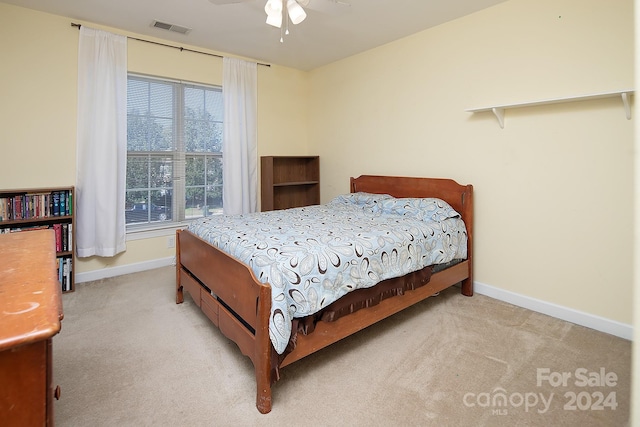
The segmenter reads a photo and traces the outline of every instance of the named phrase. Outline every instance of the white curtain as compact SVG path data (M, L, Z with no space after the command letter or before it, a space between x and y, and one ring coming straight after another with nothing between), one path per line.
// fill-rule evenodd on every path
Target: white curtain
M223 58L223 92L224 114L223 149L223 209L225 214L239 214L257 211L257 187L258 183L257 168L257 64L233 58Z
M126 121L127 71L127 42L126 37L82 26L80 32L78 58L78 89L76 193L76 247L78 257L100 256L111 257L125 250L125 215L124 211L127 143Z

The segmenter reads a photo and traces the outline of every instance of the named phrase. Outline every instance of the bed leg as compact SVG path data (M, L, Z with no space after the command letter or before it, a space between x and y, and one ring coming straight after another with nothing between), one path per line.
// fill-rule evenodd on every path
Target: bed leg
M258 411L263 414L270 413L272 406L272 392L271 388L272 382L272 359L274 351L271 342L269 334L269 327L271 296L271 288L268 286L261 286L259 296L256 305L259 323L256 328L256 343L255 351L256 351L254 363L257 391L256 404Z
M176 237L175 241L176 245L176 304L180 304L184 302L183 287L180 281L181 262L180 261L180 234L181 230L176 230Z
M468 279L463 280L461 286L461 293L466 296L473 296L473 283L471 278L466 278Z
M180 268L178 265L176 268L176 304L180 304L183 303L184 299L183 291L183 287L180 282Z
M256 405L259 412L263 414L269 413L272 407L271 380L271 342L267 340L268 348L263 341L262 345L264 349L261 357L258 357L258 363L254 363L257 392Z
M265 414L270 412L272 408L271 387L269 383L265 384L261 384L259 380L257 387L257 397L256 404L257 408L260 413Z

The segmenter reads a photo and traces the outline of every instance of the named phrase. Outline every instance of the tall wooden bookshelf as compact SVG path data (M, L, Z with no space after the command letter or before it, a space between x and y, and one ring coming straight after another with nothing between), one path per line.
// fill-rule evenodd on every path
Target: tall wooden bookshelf
M75 290L75 270L74 266L75 258L75 201L74 186L69 187L58 187L19 189L0 189L0 233L14 233L42 229L54 229L56 238L56 263L58 275L62 292L70 292Z
M319 156L262 156L261 161L261 210L266 211L320 204L320 185Z

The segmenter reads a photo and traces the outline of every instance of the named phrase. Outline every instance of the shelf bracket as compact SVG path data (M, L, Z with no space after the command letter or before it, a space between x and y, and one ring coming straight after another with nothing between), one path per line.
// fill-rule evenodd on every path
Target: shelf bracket
M631 118L631 111L629 97L629 92L622 92L621 95L622 101L624 106L626 117L629 121Z
M493 107L491 110L497 119L500 126L500 128L504 128L504 108Z

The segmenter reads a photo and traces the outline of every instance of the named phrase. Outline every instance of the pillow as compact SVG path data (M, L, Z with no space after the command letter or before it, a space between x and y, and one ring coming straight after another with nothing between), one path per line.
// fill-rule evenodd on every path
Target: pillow
M337 203L354 204L360 206L365 206L374 207L381 202L389 199L393 199L393 197L387 194L379 194L360 192L352 193L340 195L333 199L332 203Z
M456 211L445 201L437 198L393 198L380 201L380 209L384 213L414 217L423 221L442 221L449 218L459 218L460 214Z

